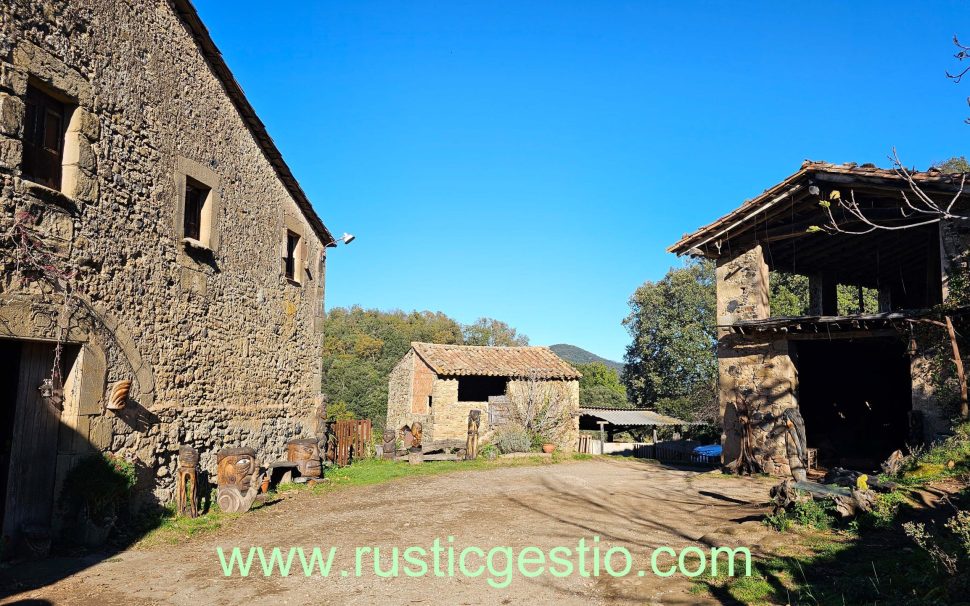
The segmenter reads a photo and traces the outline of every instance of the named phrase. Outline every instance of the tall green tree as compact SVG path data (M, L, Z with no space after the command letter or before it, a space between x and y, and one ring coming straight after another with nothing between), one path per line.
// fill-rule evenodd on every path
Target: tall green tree
M617 408L629 408L626 390L620 379L618 372L614 369L600 362L593 362L584 364L579 364L575 367L583 374L579 382L580 396L580 405L586 407Z
M443 313L426 311L385 311L355 307L335 308L328 312L324 326L323 359L323 389L333 410L341 414L349 413L358 418L368 418L380 429L385 423L389 373L415 341L444 344L528 344L528 338L503 322L484 318L472 325L464 326Z
M660 281L643 283L629 299L630 313L623 322L632 339L626 351L623 377L631 402L637 406L654 406L661 412L688 419L706 419L712 416L711 411L716 398L717 365L716 356L716 319L714 266L712 262L690 260L684 267L672 268Z
M528 336L519 333L505 322L486 317L482 317L472 324L464 325L462 331L465 345L490 346L526 346L529 342Z
M964 156L953 157L945 161L938 163L934 167L947 174L970 173L970 164Z

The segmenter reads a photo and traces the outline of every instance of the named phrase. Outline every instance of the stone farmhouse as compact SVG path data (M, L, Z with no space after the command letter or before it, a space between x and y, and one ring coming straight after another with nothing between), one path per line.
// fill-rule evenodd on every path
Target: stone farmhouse
M387 427L397 429L417 421L422 422L425 440L465 440L468 432L468 417L471 410L482 410L480 435L485 435L505 420L508 406L507 396L523 388L529 380L539 380L546 388L560 390L568 400L568 405L573 414L573 426L562 438L560 446L565 449L575 449L578 438L579 408L579 372L546 347L508 347L445 345L415 342L389 375Z
M12 539L27 525L58 528L57 499L65 475L80 458L98 450L133 459L139 471L140 494L161 502L171 500L178 445L192 445L202 452L202 468L214 471L214 452L225 446L250 446L267 459L280 458L286 440L310 435L321 398L321 338L326 250L335 241L315 212L225 63L188 0L10 0L0 6L0 224L3 271L0 283L0 474L3 534Z
M945 396L939 376L955 375L947 322L966 325L957 285L965 282L970 231L963 221L940 221L938 215L909 208L903 194L917 208L927 209L916 190L945 207L956 199L955 212L967 207L961 193L961 176L932 171L907 173L864 166L806 162L796 173L711 224L681 238L669 251L713 260L716 264L717 355L719 362L719 393L724 464L738 460L743 441L758 467L771 474L787 475L795 464L797 411L804 421L804 448L822 464L872 469L896 449L937 438L947 431L949 418L954 415L953 399ZM807 277L809 307L798 317L781 317L769 304L770 281L788 274ZM841 201L853 201L861 214L852 214Z

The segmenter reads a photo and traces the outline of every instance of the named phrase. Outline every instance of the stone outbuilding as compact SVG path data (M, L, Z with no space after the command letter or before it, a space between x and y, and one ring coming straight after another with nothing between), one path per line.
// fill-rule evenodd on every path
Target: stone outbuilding
M906 173L867 166L806 162L795 174L711 224L683 238L668 251L710 259L716 263L717 354L719 362L719 395L724 463L737 462L745 434L756 466L771 474L789 474L797 451L799 415L804 420L804 447L823 467L838 465L871 471L894 450L942 437L955 413L953 393L946 395L940 377L955 376L947 321L965 328L967 257L970 232L964 220L940 220L919 197L924 195L942 207L966 216L968 204L961 194L961 176L934 171ZM806 280L809 308L796 317L784 316L770 307L770 280L786 278ZM843 201L855 204L856 214Z
M579 408L579 382L582 374L546 347L508 347L445 345L415 342L389 375L387 427L397 429L419 420L423 424L425 440L466 440L469 411L482 410L480 435L485 435L506 420L508 409L508 397L531 381L538 381L547 389L557 390L567 401L572 416L569 429L562 438L560 446L566 449L574 449L578 438Z
M9 0L0 5L0 256L0 384L3 535L13 541L26 525L43 529L63 523L56 510L63 478L80 458L99 450L130 459L138 470L140 494L161 502L170 500L179 444L199 448L202 468L214 473L214 453L222 447L253 446L262 461L281 457L287 439L311 435L321 398L321 348L326 250L334 242L237 83L188 0Z

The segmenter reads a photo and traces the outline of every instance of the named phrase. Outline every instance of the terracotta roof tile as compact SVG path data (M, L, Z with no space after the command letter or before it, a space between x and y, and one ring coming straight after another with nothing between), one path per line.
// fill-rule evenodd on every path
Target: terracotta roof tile
M546 347L504 347L447 345L413 342L411 347L438 375L455 376L481 375L490 376L527 377L534 371L539 379L562 379L573 380L581 378L581 373Z

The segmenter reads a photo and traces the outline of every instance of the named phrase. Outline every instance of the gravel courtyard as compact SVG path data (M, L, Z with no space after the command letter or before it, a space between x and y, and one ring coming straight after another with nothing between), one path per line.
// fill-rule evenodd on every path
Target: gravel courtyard
M763 513L770 481L674 469L643 461L598 458L552 465L504 468L413 478L319 495L301 494L252 512L223 529L175 545L128 550L40 588L7 596L0 604L32 599L41 604L192 604L498 604L703 603L704 596L689 593L689 582L679 575L663 579L650 574L622 578L542 575L531 579L515 573L508 588L495 589L487 583L488 572L477 578L452 577L380 578L371 573L368 559L361 577L352 574L355 547L365 545L430 548L433 539L453 536L456 552L469 545L482 548L538 546L546 552L559 545L574 549L579 539L599 536L602 553L614 545L624 545L634 556L634 570L649 570L650 553L661 545L679 549L687 545L748 546L754 557L776 539L757 519ZM298 562L289 577L265 577L256 563L249 577L225 577L215 548L250 547L337 547L331 577L304 576ZM10 570L6 576L20 576L28 587L35 569ZM342 568L352 572L344 578L337 573Z

